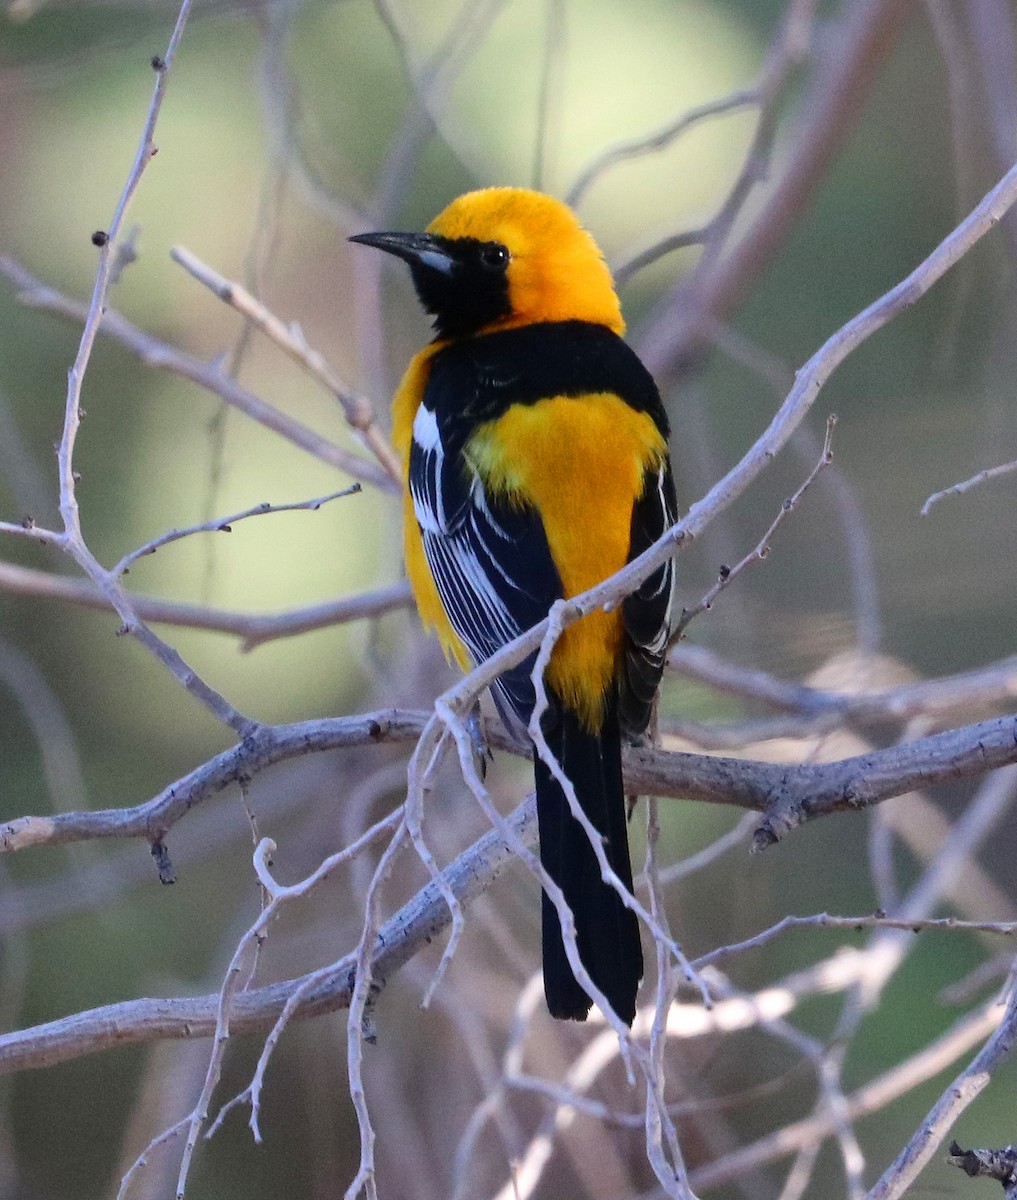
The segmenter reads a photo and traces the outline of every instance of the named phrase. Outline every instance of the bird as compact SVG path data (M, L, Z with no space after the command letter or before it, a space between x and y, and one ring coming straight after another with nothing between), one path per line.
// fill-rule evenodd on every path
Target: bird
M407 263L419 302L433 319L434 338L410 360L392 401L392 440L403 467L403 538L406 569L423 623L436 632L448 657L468 671L546 617L555 601L576 596L612 575L656 541L678 518L668 446L669 423L657 388L644 364L622 338L625 326L611 273L595 240L568 206L551 195L518 187L488 187L460 195L422 231L355 234L350 241L383 250ZM668 645L675 590L674 564L669 559L610 611L594 610L566 628L553 648L544 677L547 700L540 731L602 842L607 861L629 894L633 888L621 754L623 739L639 738L648 727ZM590 839L571 811L564 791L548 763L533 750L540 860L572 910L579 960L618 1018L632 1025L643 967L638 917L601 871ZM558 911L542 893L542 963L546 1004L553 1018L583 1021L594 1003L568 962ZM535 652L497 679L491 692L507 728L524 740L536 701Z

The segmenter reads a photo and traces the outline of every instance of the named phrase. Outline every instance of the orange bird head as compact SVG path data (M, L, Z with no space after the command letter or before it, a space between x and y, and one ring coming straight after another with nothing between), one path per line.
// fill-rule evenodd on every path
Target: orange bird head
M596 243L567 206L551 196L522 188L494 187L467 193L452 202L423 233L376 233L357 235L349 240L390 252L408 262L420 302L433 317L436 334L442 341L531 323L576 320L604 325L620 335L625 327L609 270Z

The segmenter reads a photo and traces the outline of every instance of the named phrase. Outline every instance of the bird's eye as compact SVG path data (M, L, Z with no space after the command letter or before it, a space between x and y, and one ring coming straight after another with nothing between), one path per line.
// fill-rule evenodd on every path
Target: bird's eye
M509 253L506 247L498 243L489 243L482 246L480 253L480 259L483 266L487 269L493 271L504 270L509 261Z

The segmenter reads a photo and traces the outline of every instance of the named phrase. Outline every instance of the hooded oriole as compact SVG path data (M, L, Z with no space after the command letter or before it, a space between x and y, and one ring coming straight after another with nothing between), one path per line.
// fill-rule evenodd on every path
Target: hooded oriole
M436 630L447 652L467 670L545 617L555 599L572 597L599 583L649 546L677 517L667 446L668 425L656 385L621 337L625 327L609 271L596 244L565 205L547 195L516 188L489 188L459 197L422 233L371 233L351 238L406 260L420 301L434 319L435 339L412 359L393 400L393 438L405 470L404 539L407 568L422 619ZM543 722L544 734L588 817L602 836L608 861L627 888L632 888L621 764L620 736L645 731L662 668L672 607L673 571L669 562L611 612L594 611L567 629L553 650L545 680L551 703ZM534 756L541 861L573 910L580 960L619 1016L631 1024L643 964L637 918L600 874L592 846L546 764ZM584 1020L592 1004L567 962L558 915L545 894L542 907L544 985L549 1010L554 1017ZM493 690L504 719L516 729L529 721L535 703L532 656L500 678Z

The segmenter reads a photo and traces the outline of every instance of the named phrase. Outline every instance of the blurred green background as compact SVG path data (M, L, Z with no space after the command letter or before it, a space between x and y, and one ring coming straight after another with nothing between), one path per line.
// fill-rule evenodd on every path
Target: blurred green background
M535 184L562 195L595 153L754 81L784 5L773 0L665 0L396 4L308 0L300 5L197 5L170 77L153 161L131 209L140 255L111 293L111 305L153 336L207 359L236 350L241 320L169 260L170 247L183 244L227 276L246 281L382 411L404 362L429 334L403 273L367 264L344 236L369 228L420 228L457 193L484 183ZM824 478L781 531L773 552L692 627L690 638L737 662L800 679L845 651L881 652L897 671L932 677L1012 653L1017 562L1016 482L1005 479L918 516L929 493L1017 455L1013 230L1001 227L915 308L870 341L833 377L807 424L815 440L833 411L839 484ZM773 415L779 386L841 324L912 269L998 176L972 66L962 104L925 6L916 6L853 131L782 250L732 319L771 377L715 349L668 392L680 499L686 507L736 460ZM160 888L143 845L32 850L1 863L0 1010L9 1029L132 996L214 991L236 938L258 909L249 823L237 796L223 794L176 828L168 841L180 882ZM0 15L0 251L67 295L87 299L97 263L89 234L108 224L136 148L154 81L149 59L164 50L175 13L168 4L13 2ZM104 614L0 592L0 819L52 810L137 804L231 743L227 733ZM345 478L201 392L100 338L86 380L77 462L85 537L105 563L165 531L261 503L302 500L338 489ZM107 1053L0 1083L0 1196L62 1199L115 1196L117 1179L151 1133L182 1114L201 1081L201 1046ZM400 572L396 505L370 489L312 512L276 514L182 541L135 565L129 584L142 594L268 613L392 582ZM240 651L230 636L161 630L206 680L255 718L279 722L401 703L421 707L448 676L406 613ZM344 1089L343 1024L330 1018L290 1031L268 1076L261 1148L236 1116L198 1156L190 1197L336 1196L356 1165L355 1125ZM736 852L673 890L674 926L691 954L752 933L788 912L873 910L864 820L836 818L806 829L762 859ZM57 522L54 455L77 328L23 306L0 278L0 519ZM751 109L706 122L663 152L607 172L586 195L580 212L614 264L659 235L708 221L738 174L754 126ZM420 977L408 972L388 988L374 1088L427 1079L400 1152L385 1150L385 1196L445 1195L448 1162L478 1086L448 1068L461 1051L443 1006L419 1013ZM360 814L386 812L400 797L399 754L362 752L271 771L251 789L260 829L278 841L277 873L291 880L348 839ZM850 1052L845 1083L856 1087L956 1019L935 997L986 953L975 939L922 939ZM692 605L725 563L747 552L816 458L817 443L798 442L682 559L682 603ZM337 883L273 937L265 977L305 970L351 944L362 885ZM355 448L335 401L257 336L236 358L243 384L332 439ZM677 1051L692 1091L734 1092L789 1067L791 1055L763 1038ZM874 1180L944 1085L945 1075L860 1127ZM634 276L622 291L634 345L660 298L697 260L691 247ZM666 861L696 850L733 824L734 814L664 801ZM781 941L739 964L738 984L755 987L841 943L831 937ZM1012 1142L1011 1067L965 1118L965 1145ZM665 691L668 714L708 721L739 715L707 690L673 681ZM501 886L534 969L536 894L519 872ZM800 1095L730 1118L743 1141L799 1114ZM435 806L450 821L449 854L481 825L452 784ZM61 572L71 566L35 543L6 537L1 560ZM988 874L1013 886L1013 822L981 856ZM812 999L795 1018L810 1032L828 1037L840 998ZM809 1196L843 1195L839 1161L828 1147ZM808 63L793 75L780 111L792 131L808 83ZM243 1087L258 1046L237 1043L223 1089ZM968 1195L960 1173L936 1166L930 1194ZM814 45L835 33L841 6L819 5ZM690 1129L690 1158L704 1162L721 1150ZM973 793L969 784L935 798L953 815ZM777 1173L752 1180L745 1195L777 1195ZM525 774L504 768L503 798L522 794ZM537 1195L577 1187L566 1166ZM897 846L901 881L914 880L918 863ZM407 76L431 81L426 116ZM791 147L779 138L772 169L777 174ZM850 489L852 557L841 488Z

